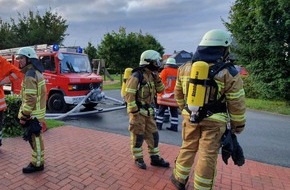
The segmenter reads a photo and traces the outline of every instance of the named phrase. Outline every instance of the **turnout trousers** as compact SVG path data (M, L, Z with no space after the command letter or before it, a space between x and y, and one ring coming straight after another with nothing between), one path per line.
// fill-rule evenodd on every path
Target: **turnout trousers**
M130 133L131 141L131 149L132 155L135 160L139 158L143 158L143 153L142 146L144 139L148 146L148 151L150 156L157 155L159 156L159 149L158 145L159 141L159 136L155 120L154 121L154 116L145 116L138 113L136 114L131 114L130 112L129 117L129 127L128 129Z
M209 190L213 189L214 181L216 173L216 167L218 154L220 146L220 140L222 135L225 131L226 127L225 123L208 120L204 120L199 123L191 123L189 120L189 116L183 115L184 119L182 125L182 138L183 140L181 148L178 155L173 173L174 177L181 183L186 184L193 164L195 159L196 154L198 153L198 157L196 165L194 169L194 188L197 190Z
M43 137L41 133L38 135L32 134L31 142L30 140L29 143L31 145L32 151L32 160L31 162L34 166L39 167L43 165L44 165L44 148Z

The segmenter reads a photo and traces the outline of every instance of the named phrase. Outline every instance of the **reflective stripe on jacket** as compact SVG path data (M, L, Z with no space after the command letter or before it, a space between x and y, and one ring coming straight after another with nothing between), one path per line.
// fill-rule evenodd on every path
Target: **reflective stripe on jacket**
M126 83L126 91L125 100L127 103L127 112L130 113L138 112L140 108L139 106L138 108L137 102L139 102L140 103L142 107L147 107L155 103L154 98L156 94L156 93L160 93L164 90L164 86L159 76L157 75L156 74L156 79L153 78L152 73L151 71L146 68L144 68L142 74L143 72L143 81L138 82L140 81L139 80L133 73L131 77L129 77Z
M28 67L26 72L25 77L22 83L21 96L22 100L22 104L19 111L18 118L22 118L22 113L26 115L30 115L36 117L38 120L43 121L45 117L46 109L46 89L45 80L43 76L39 71L34 69L32 65L28 65L27 67Z

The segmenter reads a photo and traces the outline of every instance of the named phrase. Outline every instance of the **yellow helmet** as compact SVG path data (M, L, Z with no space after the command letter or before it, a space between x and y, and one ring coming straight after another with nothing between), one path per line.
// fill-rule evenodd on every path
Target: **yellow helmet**
M30 47L25 47L21 48L17 51L16 56L17 56L16 58L20 56L26 56L28 58L34 58L38 59L37 55L34 49Z
M161 64L160 59L161 61L161 57L160 55L157 51L153 50L147 50L143 52L140 57L140 61L139 65L142 66L151 64L149 63L152 62L156 62L157 66L160 66Z
M199 46L220 46L227 47L231 44L232 40L232 36L231 33L228 32L220 29L214 29L205 33L200 43L199 42Z
M176 65L176 60L173 58L169 57L166 61L166 64Z

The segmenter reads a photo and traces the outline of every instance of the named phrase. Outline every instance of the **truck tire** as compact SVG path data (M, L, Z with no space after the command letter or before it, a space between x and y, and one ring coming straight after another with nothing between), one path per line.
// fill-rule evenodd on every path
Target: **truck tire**
M48 108L49 112L54 113L63 113L67 112L68 108L68 105L65 103L63 95L59 93L54 93L56 94L53 94L49 97L48 102Z

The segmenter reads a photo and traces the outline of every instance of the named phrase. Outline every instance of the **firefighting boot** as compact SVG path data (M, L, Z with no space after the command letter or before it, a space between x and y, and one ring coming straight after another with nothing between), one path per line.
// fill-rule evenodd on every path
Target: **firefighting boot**
M22 169L23 173L31 173L39 171L43 171L44 170L44 166L43 165L38 167L34 166L32 163L28 163L30 164L26 167L25 167Z
M146 170L146 165L143 159L144 158L139 158L135 160L135 164L140 168Z
M167 127L166 129L168 130L177 132L178 131L177 127L178 129L178 125L174 124L171 124L171 127Z
M171 181L178 190L185 190L185 187L188 180L188 177L186 178L185 183L186 184L184 184L180 182L175 178L173 174L172 174L170 178Z
M151 165L154 166L165 167L169 167L170 164L158 155L152 155L151 157L150 155L151 161Z

